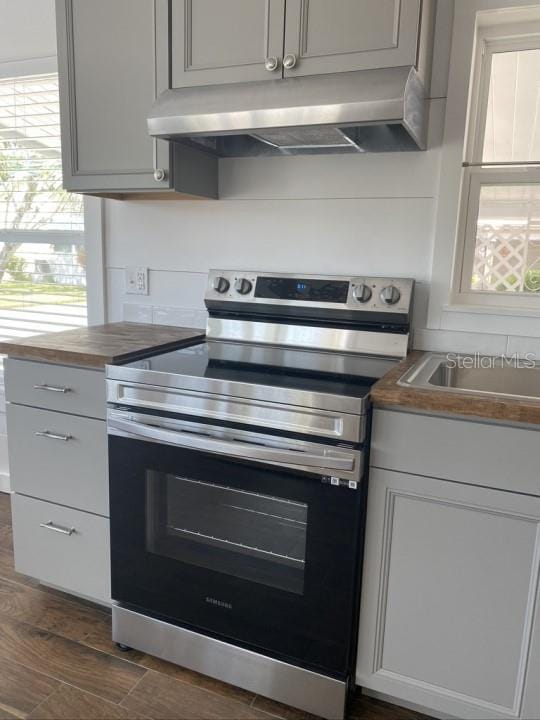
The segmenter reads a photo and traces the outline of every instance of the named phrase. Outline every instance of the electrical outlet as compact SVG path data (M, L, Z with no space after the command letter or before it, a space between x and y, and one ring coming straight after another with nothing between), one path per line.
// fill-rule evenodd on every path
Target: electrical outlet
M127 267L125 273L125 277L126 293L129 294L148 295L148 268L144 267Z

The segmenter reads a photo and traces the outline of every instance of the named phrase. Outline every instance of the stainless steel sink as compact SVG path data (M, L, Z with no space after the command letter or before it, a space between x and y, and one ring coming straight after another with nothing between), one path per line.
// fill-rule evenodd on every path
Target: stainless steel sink
M437 354L427 353L399 379L398 386L422 389L435 389L463 393L485 394L492 396L500 396L531 400L540 400L540 364L535 364L529 361L510 358Z

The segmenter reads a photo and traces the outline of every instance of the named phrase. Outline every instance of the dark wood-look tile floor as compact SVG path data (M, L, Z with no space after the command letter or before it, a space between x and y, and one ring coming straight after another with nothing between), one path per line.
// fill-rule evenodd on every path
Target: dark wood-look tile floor
M107 610L45 587L14 571L9 495L0 493L0 720L18 718L61 720L135 719L166 720L240 720L281 718L285 720L307 720L313 716L136 651L120 652L111 641L111 619ZM350 705L349 720L420 720L425 716L359 695Z

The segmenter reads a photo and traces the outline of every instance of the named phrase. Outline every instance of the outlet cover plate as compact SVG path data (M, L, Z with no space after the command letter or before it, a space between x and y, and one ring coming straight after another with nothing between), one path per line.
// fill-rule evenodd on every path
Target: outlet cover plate
M139 266L126 267L125 274L125 280L126 294L148 295L148 268Z

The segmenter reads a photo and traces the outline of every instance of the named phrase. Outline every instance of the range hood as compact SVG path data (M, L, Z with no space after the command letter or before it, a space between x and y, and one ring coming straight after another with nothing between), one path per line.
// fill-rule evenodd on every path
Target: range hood
M426 149L427 105L423 86L414 67L407 66L253 82L195 87L167 90L158 97L147 120L150 135L198 148L218 157L237 157L259 155L274 155L376 152Z

